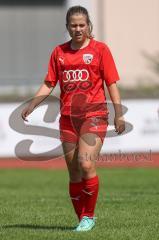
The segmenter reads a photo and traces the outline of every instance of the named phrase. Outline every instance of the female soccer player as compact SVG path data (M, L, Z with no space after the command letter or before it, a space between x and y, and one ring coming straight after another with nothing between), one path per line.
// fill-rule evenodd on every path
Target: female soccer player
M117 133L120 134L125 130L125 123L123 118L119 91L116 83L119 78L113 58L107 45L101 42L94 40L92 34L92 25L87 10L81 6L74 6L69 9L66 16L66 26L72 40L56 47L53 51L50 58L48 69L45 79L40 88L31 102L22 112L22 118L27 122L27 117L35 108L42 101L48 96L56 85L57 81L59 81L61 91L60 100L61 105L60 129L60 138L62 142L63 149L69 173L69 192L74 208L79 220L79 224L74 231L87 231L92 229L95 225L95 217L94 213L98 194L99 184L99 179L96 172L96 160L99 155L107 129L108 123L108 112L106 102L106 98L104 90L104 82L106 85L114 107L115 113L114 125Z

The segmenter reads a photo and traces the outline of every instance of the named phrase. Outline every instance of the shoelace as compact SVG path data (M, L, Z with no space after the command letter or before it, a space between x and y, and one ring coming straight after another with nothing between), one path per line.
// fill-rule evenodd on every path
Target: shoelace
M89 223L90 218L86 217L84 217L81 222L80 225L81 227L85 226L85 223ZM95 219L95 218L94 217L94 219ZM93 220L93 219L92 218L92 220Z
M82 228L82 226L85 226L85 222L89 223L89 218L83 218L80 224Z

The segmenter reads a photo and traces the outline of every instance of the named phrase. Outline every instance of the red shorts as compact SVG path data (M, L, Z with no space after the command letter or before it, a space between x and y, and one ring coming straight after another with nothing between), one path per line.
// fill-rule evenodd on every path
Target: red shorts
M62 114L59 121L60 133L60 139L62 142L66 142L77 143L80 137L87 133L91 133L96 134L93 136L97 136L101 138L102 144L106 135L108 123L108 119L107 116L96 116L84 118L75 117L63 115Z

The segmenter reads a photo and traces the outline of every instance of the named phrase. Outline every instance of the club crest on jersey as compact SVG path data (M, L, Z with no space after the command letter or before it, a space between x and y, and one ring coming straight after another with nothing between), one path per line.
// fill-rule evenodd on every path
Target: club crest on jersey
M91 54L83 54L83 59L86 64L90 64L91 63L93 59L93 55Z

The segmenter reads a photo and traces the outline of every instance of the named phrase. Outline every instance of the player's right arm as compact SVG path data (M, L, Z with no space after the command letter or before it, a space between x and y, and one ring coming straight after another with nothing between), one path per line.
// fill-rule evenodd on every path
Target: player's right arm
M35 108L36 107L47 97L49 96L53 89L55 87L58 80L57 62L57 48L55 48L52 53L49 62L48 67L48 71L45 77L45 79L43 83L40 87L36 94L35 95L33 99L27 107L22 111L21 115L24 121L29 121L25 118L31 113L32 113Z
M45 81L40 87L38 91L36 93L34 97L30 103L26 108L24 108L21 114L22 118L25 121L29 121L26 119L28 115L32 113L35 108L46 98L50 95L54 87L52 86L50 82Z

